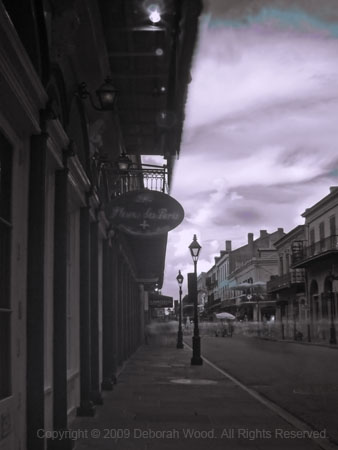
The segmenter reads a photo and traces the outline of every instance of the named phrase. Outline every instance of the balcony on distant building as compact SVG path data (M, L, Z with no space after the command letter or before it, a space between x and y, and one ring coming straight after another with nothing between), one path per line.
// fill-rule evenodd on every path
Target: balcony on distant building
M304 241L298 241L293 243L292 250L292 267L297 268L306 267L310 263L315 260L319 260L338 253L338 235L332 235L328 237L316 242L312 243L308 246L305 245Z
M213 298L209 298L208 301L205 305L205 310L208 311L214 311L214 310L219 308L221 304L221 300L219 299L215 299L212 297Z
M267 282L267 292L269 293L276 292L281 290L290 288L295 286L298 288L304 288L305 278L303 269L295 269L280 276L273 276L270 281Z
M206 278L206 286L208 290L210 290L218 286L218 280L213 277L210 277Z

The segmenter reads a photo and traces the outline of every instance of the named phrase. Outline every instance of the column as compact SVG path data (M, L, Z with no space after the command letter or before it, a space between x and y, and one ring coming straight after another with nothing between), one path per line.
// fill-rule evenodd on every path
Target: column
M148 324L148 294L145 290L143 285L139 285L139 289L138 300L139 304L138 313L140 314L139 325L139 334L137 338L138 339L138 343L148 343L148 337L146 333L146 328Z
M123 303L124 297L124 267L121 254L119 254L119 260L118 283L118 305L119 337L119 365L123 364L124 358L124 336L125 332L124 315L124 301Z
M68 169L63 169L55 172L55 210L54 233L54 296L53 333L54 337L53 342L53 418L54 430L62 431L67 429L67 328L67 262L68 240L69 233L68 228ZM72 449L73 443L70 439L62 438L48 441L48 449Z
M103 390L113 390L113 383L112 376L114 371L113 364L113 344L114 340L113 333L113 288L112 265L112 261L111 248L108 240L103 242L103 297L102 314L103 326L102 347L103 345L102 364L103 380L101 386Z
M29 195L28 240L27 298L27 450L44 450L45 444L44 439L38 438L37 430L44 429L44 328L44 263L45 241L45 185L46 163L47 141L48 135L44 133L38 136L33 136L31 140Z
M111 265L110 273L112 277L112 321L111 325L112 331L112 341L111 345L112 359L113 364L112 369L112 379L115 384L116 380L118 363L118 249L115 238L111 245L110 251L111 259L110 257Z
M136 349L136 338L135 340L136 334L137 325L136 320L136 310L135 287L135 283L133 280L132 285L131 291L132 299L131 305L132 313L132 352L134 353Z
M117 362L120 367L123 360L122 355L122 331L123 327L122 318L123 317L122 312L122 304L121 300L122 294L122 272L123 274L121 256L119 252L117 255L117 290L116 288L117 294Z
M128 354L127 340L128 336L128 301L127 303L128 295L128 286L127 271L127 267L125 263L123 263L123 288L122 297L121 302L122 300L123 316L124 329L123 332L123 361L127 360Z
M77 416L94 416L95 412L95 407L90 399L91 385L91 344L90 313L90 218L89 207L81 208L80 219L80 405L77 411Z
M128 356L128 359L132 352L131 347L132 325L132 315L131 294L131 283L132 283L129 266L128 268L127 266L127 284L126 286L127 290L126 294L127 294L126 298L127 306L127 358Z
M96 404L103 404L103 401L100 390L100 369L99 326L99 262L98 257L99 233L99 223L96 221L91 224L91 256L90 260L91 264L91 271L90 275L91 283L90 287L91 297L90 303L91 307L91 400Z

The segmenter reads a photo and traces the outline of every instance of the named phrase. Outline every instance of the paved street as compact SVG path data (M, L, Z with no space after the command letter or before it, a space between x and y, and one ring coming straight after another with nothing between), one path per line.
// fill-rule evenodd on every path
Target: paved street
M235 334L232 338L202 337L202 354L222 369L242 382L318 429L327 429L329 435L338 441L338 349L311 345L271 341L250 337L239 336ZM191 342L190 337L186 337L187 344Z
M109 449L127 450L132 449L152 450L181 449L203 450L207 449L220 450L226 449L237 450L245 449L262 450L297 450L334 449L338 448L328 443L325 430L316 441L309 439L309 434L314 433L309 426L306 432L296 427L256 399L205 361L203 366L190 366L191 350L186 344L184 349L176 350L176 341L177 322L154 325L151 329L147 344L138 350L127 363L119 376L113 391L104 393L104 406L97 406L97 415L93 418L76 418L72 425L76 442L76 450ZM218 359L224 362L226 353L237 354L231 347L247 348L248 344L238 339L206 338L202 343L204 352L211 358L218 355ZM228 359L234 363L237 355ZM244 363L242 367L249 367L248 363Z

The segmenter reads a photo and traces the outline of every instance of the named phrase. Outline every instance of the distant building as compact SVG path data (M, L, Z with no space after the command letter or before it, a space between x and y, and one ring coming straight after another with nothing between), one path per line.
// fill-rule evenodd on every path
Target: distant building
M229 279L229 274L230 254L232 250L232 243L229 239L225 243L225 250L222 250L219 257L215 259L215 263L217 274L217 281L218 279L217 288L217 297L221 302L225 300L226 296L226 291L228 287L229 282L228 277Z
M207 299L207 310L208 312L212 312L220 303L220 299L218 297L218 290L217 269L215 263L209 270L206 275L206 279Z
M297 338L297 333L301 332L303 336L307 333L308 313L308 304L306 300L305 289L305 273L303 268L292 268L291 263L292 249L295 242L303 242L305 238L305 229L304 225L299 225L273 244L278 252L278 274L271 277L267 284L267 292L276 302L276 318L281 327L280 332L283 338Z
M338 244L337 220L338 214L338 187L331 187L329 194L307 210L302 215L305 219L305 239L294 242L292 250L292 268L297 269L304 268L306 272L306 287L309 309L309 318L311 329L311 339L329 339L332 344L336 340L334 327L337 315Z
M208 294L206 286L206 282L207 274L204 272L202 272L198 275L197 280L197 286L198 304L200 309L203 310L208 300Z
M208 306L209 311L224 310L250 320L261 320L264 315L268 318L275 315L275 300L268 299L266 293L266 283L272 275L278 275L278 259L276 250L273 244L284 235L283 227L270 234L265 230L260 230L260 235L255 241L253 233L248 233L248 243L232 251L231 241L226 241L225 251L221 251L220 256L215 258L215 265L207 272Z
M276 307L275 300L268 297L266 290L266 284L270 277L278 273L278 258L274 243L284 235L284 228L278 228L275 232L269 233L265 230L260 230L260 235L255 241L253 233L248 233L248 243L230 253L230 261L229 287L227 292L228 298L224 303L225 308L230 312L234 313L241 319L260 321L264 319L268 320L275 317L276 311Z

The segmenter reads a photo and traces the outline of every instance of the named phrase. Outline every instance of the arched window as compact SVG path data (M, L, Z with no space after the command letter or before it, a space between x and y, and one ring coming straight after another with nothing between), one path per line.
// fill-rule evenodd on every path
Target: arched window
M318 285L316 281L314 280L313 279L310 285L310 296L312 297L314 295L318 294Z
M332 291L332 280L331 276L327 276L324 282L324 293L326 294L330 294Z
M316 280L312 280L311 284L310 285L310 290L311 308L311 312L314 319L318 319L319 315L319 308L318 289L318 285Z
M324 291L322 297L322 314L323 318L327 318L328 316L328 309L329 311L328 305L331 301L332 299L332 293L333 287L332 280L331 276L327 276L324 282Z

